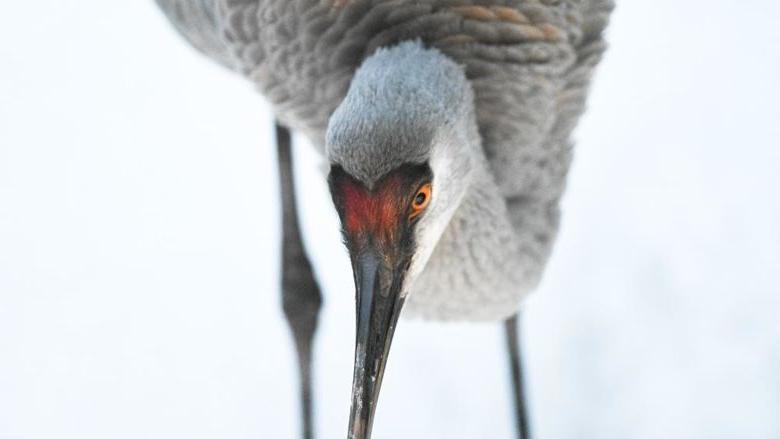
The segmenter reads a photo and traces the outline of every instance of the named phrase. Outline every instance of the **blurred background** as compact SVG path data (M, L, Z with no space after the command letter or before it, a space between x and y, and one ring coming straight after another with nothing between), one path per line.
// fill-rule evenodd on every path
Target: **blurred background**
M0 439L83 438L298 438L297 374L290 337L282 315L278 284L279 220L276 169L269 107L246 81L205 60L179 38L151 1L118 2L41 0L6 4L0 24ZM663 1L619 1L608 33L611 47L596 77L587 113L576 133L576 155L565 200L562 231L544 282L526 306L523 338L533 426L537 438L780 438L780 149L779 144L780 6L768 0ZM512 438L510 397L500 325L438 324L405 321L396 336L375 427L376 438ZM316 349L316 425L320 438L344 438L348 416L354 330L352 278L316 153L299 137L295 150L303 227L326 298Z

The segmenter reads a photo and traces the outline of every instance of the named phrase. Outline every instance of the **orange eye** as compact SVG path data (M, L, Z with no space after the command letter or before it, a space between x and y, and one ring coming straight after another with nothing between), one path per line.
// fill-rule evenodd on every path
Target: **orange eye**
M421 213L428 205L430 201L431 197L431 183L426 183L419 188L413 199L412 204L412 211L409 218L410 220L413 219Z

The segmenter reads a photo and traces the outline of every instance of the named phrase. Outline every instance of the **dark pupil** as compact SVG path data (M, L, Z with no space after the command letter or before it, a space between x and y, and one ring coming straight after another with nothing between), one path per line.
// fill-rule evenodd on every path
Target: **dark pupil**
M415 198L415 204L417 205L421 205L425 202L426 198L426 195L423 193L421 192L417 194Z

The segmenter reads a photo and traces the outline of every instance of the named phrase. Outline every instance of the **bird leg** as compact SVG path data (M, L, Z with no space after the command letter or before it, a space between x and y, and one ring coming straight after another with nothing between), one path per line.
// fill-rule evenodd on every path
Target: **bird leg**
M313 439L312 380L312 344L322 300L320 289L314 276L311 264L306 254L301 237L296 208L290 133L288 129L276 122L276 135L282 207L282 254L281 269L282 303L285 316L293 336L299 362L303 439Z
M519 322L520 318L519 313L505 321L506 344L513 388L517 434L517 439L530 439L530 436L524 387L521 356L521 349L519 333Z

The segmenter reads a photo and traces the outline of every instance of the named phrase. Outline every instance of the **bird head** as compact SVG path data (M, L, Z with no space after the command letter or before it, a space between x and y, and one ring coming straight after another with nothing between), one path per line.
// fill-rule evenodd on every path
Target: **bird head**
M471 176L474 145L479 143L474 117L472 91L461 68L438 51L424 48L419 42L408 42L389 49L381 49L365 61L354 76L346 97L330 118L326 139L326 148L330 165L329 184L332 197L341 221L344 240L350 255L356 291L356 344L349 438L368 439L384 370L395 327L405 300L464 196Z

